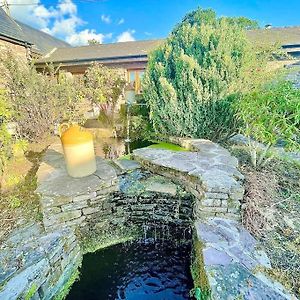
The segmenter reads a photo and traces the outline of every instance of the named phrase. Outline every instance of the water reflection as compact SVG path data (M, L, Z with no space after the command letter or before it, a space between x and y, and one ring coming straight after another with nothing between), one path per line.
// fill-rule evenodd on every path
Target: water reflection
M191 249L190 244L175 245L171 242L159 243L136 242L129 244L120 244L84 256L80 281L75 283L66 299L71 300L85 299L90 300L102 299L135 300L176 300L189 299L189 292L192 287L192 281L189 268L190 266L190 253Z

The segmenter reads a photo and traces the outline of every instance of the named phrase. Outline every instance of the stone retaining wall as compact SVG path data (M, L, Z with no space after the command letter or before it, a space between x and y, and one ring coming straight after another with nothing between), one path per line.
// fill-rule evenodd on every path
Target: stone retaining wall
M37 191L40 195L43 214L43 221L47 234L40 226L28 228L10 238L0 253L0 299L23 299L30 295L32 299L51 299L59 294L77 269L81 262L82 254L73 229L81 229L78 233L90 238L89 233L95 234L97 239L109 232L108 238L116 239L116 231L121 228L128 232L134 227L145 229L156 225L165 227L169 232L169 227L183 228L183 236L194 222L198 239L203 247L203 261L213 299L223 299L224 295L235 298L242 296L249 300L252 295L265 298L270 294L272 299L292 299L289 295L275 283L266 278L265 274L256 274L254 268L259 267L269 268L270 264L265 252L261 251L260 246L250 234L237 222L229 219L239 219L241 201L244 191L242 184L243 176L237 169L237 160L225 149L216 144L206 140L176 139L176 142L191 150L191 152L179 152L155 149L139 149L134 151L134 158L152 172L139 170L139 164L131 161L116 161L120 172L108 162L97 157L97 172L90 176L79 179L70 178L66 173L61 147L57 145L52 146L47 152L38 172L38 187ZM173 232L166 238L174 237ZM215 217L223 215L226 219Z
M40 192L44 225L47 231L54 231L60 228L70 227L80 229L84 232L97 230L98 234L101 230L113 232L128 226L155 224L185 227L191 225L193 218L193 198L180 187L165 179L148 173L146 174L138 170L127 175L119 176L120 184L114 184L109 187L87 192L83 194L82 191L76 195L71 195L59 194L59 190L52 190L51 196L49 192L46 195ZM128 188L121 187L127 184ZM132 180L135 175L136 179Z
M5 242L1 247L0 256L0 300L21 299L33 299L37 300L42 299L52 299L60 293L65 285L76 271L81 263L82 256L78 243L74 234L71 230L67 229L62 230L51 233L46 233L40 224L33 223L13 233Z
M133 153L134 158L139 162L147 169L153 172L170 178L183 184L198 200L195 204L195 210L196 218L203 218L209 216L216 216L225 217L233 219L240 219L240 212L241 202L244 193L244 189L242 184L243 176L238 170L238 160L229 154L228 150L208 140L177 139L175 141L194 152L180 152L165 150L144 148L135 150Z
M49 197L42 195L41 201L43 214L43 219L44 225L47 231L54 231L60 228L70 227L74 228L78 226L83 227L95 220L99 220L99 222L105 222L110 217L115 208L115 203L111 200L110 193L114 192L117 188L116 185L109 188L105 188L71 197L58 195Z

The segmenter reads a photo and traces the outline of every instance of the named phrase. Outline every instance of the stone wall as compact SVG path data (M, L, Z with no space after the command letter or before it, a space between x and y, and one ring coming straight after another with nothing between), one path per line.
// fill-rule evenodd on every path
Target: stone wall
M180 225L184 226L191 223L193 211L193 199L181 187L164 178L136 170L126 175L117 176L116 169L106 161L97 156L97 172L90 176L78 179L69 177L66 172L62 152L60 145L53 145L47 152L38 172L38 189L43 215L43 221L46 231L50 232L66 227L76 228L93 231L102 229L112 231L129 225L148 224ZM136 164L136 169L140 166Z
M141 170L137 162L125 160L115 162L115 166L97 157L97 172L85 178L75 179L68 176L64 166L64 160L60 145L54 145L48 149L38 172L38 192L41 198L44 225L48 233L36 234L34 229L31 236L36 236L33 248L23 233L21 247L11 238L10 247L16 244L14 249L21 249L22 255L11 255L11 249L7 248L7 258L2 250L0 260L8 264L1 266L0 277L4 287L0 292L0 299L16 299L34 291L33 299L49 299L60 292L80 263L82 254L76 241L73 228L90 240L89 234L95 234L98 239L110 232L112 239L116 239L116 231L120 229L129 232L132 228L137 227L146 233L147 228L153 227L155 232L158 225L163 238L177 237L173 233L164 235L164 229L179 228L183 234L192 226L196 229L195 240L200 243L201 269L196 271L207 276L208 291L214 299L223 299L224 295L235 298L242 296L246 299L272 296L272 299L293 299L278 284L267 277L266 272L256 271L256 267L270 269L270 263L266 254L252 236L236 221L230 219L239 219L240 204L244 191L242 184L243 177L237 169L237 160L225 149L207 140L183 140L176 141L192 152L179 152L155 149L139 149L134 152L134 158L150 171ZM202 291L201 286L195 285L195 289Z
M23 60L25 61L23 62L27 62L27 58L28 50L24 46L16 44L6 41L0 39L0 51L2 52L6 51L10 51L19 58Z
M19 299L51 299L62 291L65 285L76 271L81 263L82 256L81 251L73 231L67 229L61 230L51 233L46 233L41 225L36 223L32 223L12 233L1 247L0 256L0 300Z
M185 192L178 186L159 177L159 178L150 174L146 175L139 171L135 171L129 175L125 175L120 178L122 183L131 180L127 177L137 176L135 182L131 182L129 190L124 189L118 185L88 193L72 197L63 197L60 195L49 197L41 197L44 218L43 219L44 225L47 231L52 231L66 227L76 228L85 233L92 232L96 232L101 235L105 235L106 231L112 233L127 228L128 231L134 227L142 231L143 226L153 227L160 227L167 226L185 229L186 227L191 225L193 217L193 199L190 194Z
M209 216L214 216L227 217L233 219L240 219L240 212L241 202L244 193L244 189L242 184L243 176L238 170L238 160L229 154L228 150L208 140L177 139L176 142L191 150L193 152L178 152L166 150L152 149L138 149L133 152L134 158L141 163L143 167L155 173L172 179L184 185L197 199L195 203L195 212L196 218L203 218Z

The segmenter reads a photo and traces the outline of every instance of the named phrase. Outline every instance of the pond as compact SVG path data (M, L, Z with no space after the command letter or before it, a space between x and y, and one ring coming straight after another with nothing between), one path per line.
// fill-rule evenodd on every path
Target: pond
M121 244L115 245L108 248L84 255L83 264L82 264L80 280L74 284L66 300L84 299L87 300L108 300L112 299L125 300L176 300L189 299L189 291L193 288L193 284L190 272L190 257L191 247L190 243L185 243L180 245L176 245L171 242L150 242L146 241Z
M103 137L96 137L94 140L95 152L97 156L108 159L115 159L133 152L132 151L139 148L141 148L146 147L153 144L153 142L148 141L138 140L127 142L123 139L119 138Z

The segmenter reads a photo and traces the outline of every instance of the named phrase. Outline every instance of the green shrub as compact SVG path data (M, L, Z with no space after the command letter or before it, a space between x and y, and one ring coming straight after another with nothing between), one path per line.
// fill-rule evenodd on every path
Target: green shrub
M145 102L143 97L137 96L136 99L136 103L128 107L130 116L130 136L131 140L135 141L136 140L142 140L149 141L154 138L156 137L151 123L149 117L149 109Z
M12 116L12 110L10 105L8 102L6 91L4 89L0 89L0 177L1 177L8 159L12 154L12 139L7 129L7 124L11 118Z
M272 159L273 155L269 149L279 141L284 143L287 150L291 150L300 149L299 139L300 137L300 90L294 87L290 81L281 81L270 84L262 89L258 89L244 96L237 107L239 116L245 125L241 128L241 132L248 138L248 146L251 157L251 161L254 167L263 167ZM254 140L267 144L264 152Z
M7 97L13 111L13 115L11 119L18 124L18 128L17 136L32 141L38 140L46 135L53 133L56 124L65 121L77 121L81 116L79 109L80 104L82 100L83 83L80 82L80 78L75 77L69 78L64 73L56 71L50 64L47 74L42 74L37 72L33 65L28 66L23 62L15 58L11 52L1 53L0 64L3 69L4 84L7 91Z
M85 79L85 95L89 101L98 106L102 112L101 116L113 122L114 117L115 107L121 95L122 95L125 84L126 84L125 75L122 71L113 68L109 68L98 63L93 63L87 70L84 75Z
M245 24L244 19L224 18L217 18L215 13L211 10L200 9L188 14L169 36L164 44L150 54L149 60L143 83L144 97L150 109L150 118L157 133L167 135L207 138L216 141L226 139L237 131L239 125L235 115L235 103L239 98L239 93L254 86L263 78L266 56L255 50L248 40L244 31Z

